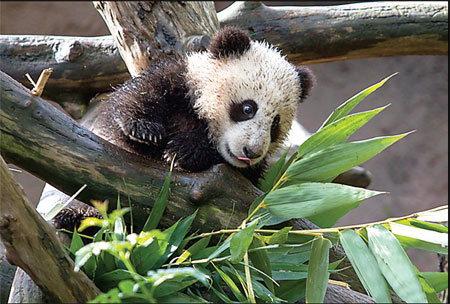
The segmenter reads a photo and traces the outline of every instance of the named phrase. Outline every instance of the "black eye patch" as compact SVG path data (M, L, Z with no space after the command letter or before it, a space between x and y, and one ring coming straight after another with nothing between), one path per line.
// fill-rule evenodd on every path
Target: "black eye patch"
M230 117L233 121L238 122L244 121L252 119L255 115L258 109L256 102L250 99L249 99L239 103L234 103L230 108Z
M275 142L278 138L280 134L279 121L280 123L280 115L276 115L272 123L271 128L271 142Z

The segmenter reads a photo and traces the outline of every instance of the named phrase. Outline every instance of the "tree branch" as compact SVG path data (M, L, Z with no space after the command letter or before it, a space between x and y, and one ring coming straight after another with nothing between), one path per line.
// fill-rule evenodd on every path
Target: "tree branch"
M0 200L2 212L0 218L0 237L7 251L7 257L10 262L22 268L42 290L49 300L61 302L86 302L95 298L100 292L91 280L82 272L74 272L74 264L57 239L54 229L48 224L44 220L31 205L20 187L14 180L4 160L0 157L0 174L2 190L0 196Z
M126 67L113 43L111 36L97 37L72 37L44 36L0 35L0 69L30 89L34 87L25 76L28 72L33 79L38 79L43 69L52 68L53 72L46 85L43 96L52 100L56 101L64 107L66 111L76 118L80 118L84 112L87 103L95 94L111 90L111 85L116 85L125 81L130 77Z
M121 201L126 202L130 199L135 215L135 225L142 226L162 186L167 173L167 166L163 163L147 160L125 151L96 136L40 97L34 96L28 90L4 73L0 72L0 92L2 97L0 111L1 123L0 127L1 137L0 148L2 156L7 160L43 179L65 193L75 193L84 183L89 186L77 197L88 204L91 199L117 201L118 191L121 195ZM205 231L238 226L246 216L249 205L261 192L239 173L227 165L219 165L200 173L192 173L175 171L172 178L170 199L162 222L164 226L170 225L180 218L192 213L199 207L195 229ZM227 189L222 186L226 183Z
M251 32L252 39L264 39L279 47L295 64L324 62L358 58L412 55L448 55L448 3L442 2L373 2L333 6L311 7L270 7L250 2L243 3L237 2L218 14L220 26L233 24ZM29 73L36 80L42 70L51 67L54 71L47 85L43 96L60 103L73 117L78 118L84 113L83 105L97 93L108 91L115 85L123 82L130 77L126 67L111 36L95 37L68 37L0 35L0 69L31 89L25 74ZM201 39L203 32L191 31L175 35L183 36L184 41L189 41L182 50L198 50L203 48L207 42L206 38ZM160 41L164 35L152 36L170 54L166 40ZM184 44L177 44L176 53ZM155 49L152 43L150 51Z
M284 7L268 7L260 2L238 1L217 14L221 25L234 25L250 32L252 40L264 40L281 48L291 62L298 64L305 64L361 58L412 55L448 55L448 2L373 2L331 6L304 7L300 6Z
M84 184L89 185L77 198L89 204L91 199L116 201L119 191L122 202L130 202L133 209L134 223L137 227L142 227L159 192L167 172L167 166L153 161L143 159L118 148L101 139L41 98L33 95L25 88L7 75L0 71L0 92L2 97L0 111L1 124L0 129L1 140L0 149L3 157L51 184L58 189L66 193L73 193ZM166 227L172 224L180 218L192 213L198 208L199 212L193 224L193 230L205 232L239 226L247 214L249 203L263 193L228 165L222 164L200 173L174 172L172 176L171 191L166 211L161 222ZM318 227L305 219L291 221L288 225L293 225L295 229L313 229ZM352 268L346 271L346 281L351 281L353 289L362 291L357 277ZM330 251L330 259L334 261L343 258L342 252L338 250ZM59 199L65 201L68 196L57 192ZM95 123L86 119L86 123ZM113 209L115 204L110 204Z
M215 9L212 1L188 2L163 1L159 2L137 1L122 2L102 1L94 1L94 5L107 24L116 45L132 76L136 76L143 72L155 59L173 55L187 50L191 50L198 40L204 49L209 43L209 36L216 32L219 26Z

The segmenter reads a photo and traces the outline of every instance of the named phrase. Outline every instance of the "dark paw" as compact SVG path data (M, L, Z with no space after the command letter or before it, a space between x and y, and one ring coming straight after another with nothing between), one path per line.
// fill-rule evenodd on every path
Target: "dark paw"
M163 157L169 164L174 160L174 167L178 167L191 172L197 172L205 170L215 164L223 162L223 160L215 149L211 147L209 141L200 139L194 140L188 136L180 136L180 138L176 138L169 141L164 152Z
M130 138L131 140L136 141L141 143L157 145L160 143L165 136L165 129L163 125L159 123L142 120L134 120L129 122L124 126L123 130L126 136Z

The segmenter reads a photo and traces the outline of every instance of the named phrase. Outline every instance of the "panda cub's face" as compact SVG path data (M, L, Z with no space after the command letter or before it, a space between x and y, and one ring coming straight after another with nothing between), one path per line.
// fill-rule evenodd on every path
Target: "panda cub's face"
M224 159L233 166L243 168L256 164L280 147L289 132L296 110L297 105L301 98L307 94L311 80L306 70L299 71L282 57L279 52L267 44L254 41L250 41L246 33L236 28L229 28L222 31L212 39L208 52L190 54L187 59L187 79L190 93L195 101L194 108L199 117L206 120L208 124L209 136ZM309 86L302 89L301 82Z

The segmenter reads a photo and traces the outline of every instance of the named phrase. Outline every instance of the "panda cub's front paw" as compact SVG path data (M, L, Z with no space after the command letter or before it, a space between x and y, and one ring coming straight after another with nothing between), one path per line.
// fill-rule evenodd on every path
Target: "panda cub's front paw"
M122 128L126 136L130 138L131 140L146 144L158 145L162 140L165 136L165 130L164 126L160 123L143 120L133 120L124 125Z

